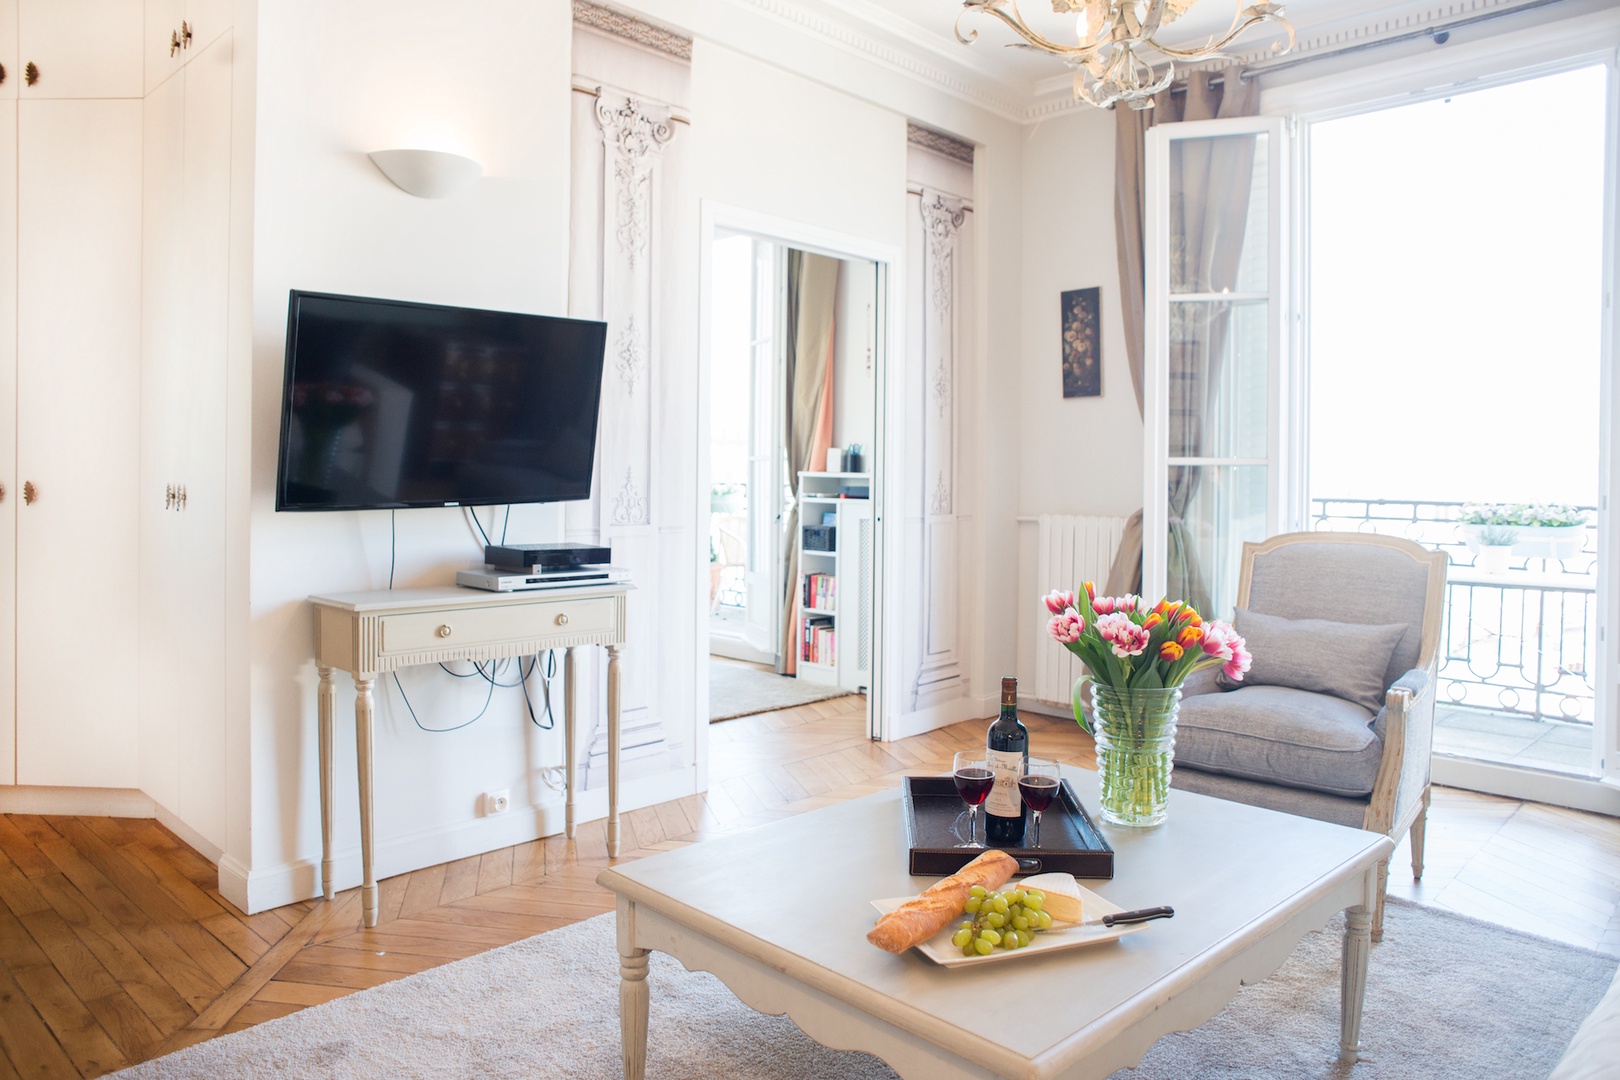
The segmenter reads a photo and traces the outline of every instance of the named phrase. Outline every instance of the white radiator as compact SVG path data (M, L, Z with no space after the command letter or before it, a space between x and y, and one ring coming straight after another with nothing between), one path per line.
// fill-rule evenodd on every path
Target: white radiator
M1054 589L1079 591L1084 581L1091 580L1102 590L1128 519L1119 517L1042 515L1037 520L1035 582L1040 595ZM1047 637L1046 625L1050 615L1035 597L1021 598L1019 602L1031 605L1025 609L1038 623L1033 639L1034 678L1033 697L1045 702L1068 705L1074 681L1081 673L1079 663L1067 649Z

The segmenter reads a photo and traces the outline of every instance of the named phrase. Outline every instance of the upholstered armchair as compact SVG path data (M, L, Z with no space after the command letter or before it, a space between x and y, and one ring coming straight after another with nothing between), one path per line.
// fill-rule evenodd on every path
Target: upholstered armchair
M1414 880L1422 878L1425 816L1430 799L1430 760L1447 556L1403 539L1366 534L1292 533L1244 546L1234 624L1248 641L1255 665L1242 683L1230 683L1206 669L1184 686L1176 742L1173 787L1386 834L1397 841L1410 831ZM1380 865L1372 937L1381 939L1388 861Z

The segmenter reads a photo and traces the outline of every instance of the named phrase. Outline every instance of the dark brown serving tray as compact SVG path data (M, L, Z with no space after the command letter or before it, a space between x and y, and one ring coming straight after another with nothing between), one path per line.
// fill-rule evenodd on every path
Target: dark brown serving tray
M967 840L967 811L951 776L906 776L902 785L911 874L919 876L950 876L977 856L981 849L956 846ZM1114 853L1079 802L1068 780L1063 780L1058 797L1043 813L1040 848L1003 848L1019 861L1019 875L1063 871L1079 878L1110 879L1114 877ZM984 842L985 816L981 807L977 832L978 841Z

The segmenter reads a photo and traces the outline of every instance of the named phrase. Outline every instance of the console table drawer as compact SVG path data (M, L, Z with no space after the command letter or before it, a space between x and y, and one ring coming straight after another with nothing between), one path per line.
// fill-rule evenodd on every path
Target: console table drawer
M437 612L422 612L384 616L379 619L379 647L382 654L400 654L539 638L552 634L561 638L586 633L611 631L616 627L617 603L612 597L551 601L530 605L488 606Z

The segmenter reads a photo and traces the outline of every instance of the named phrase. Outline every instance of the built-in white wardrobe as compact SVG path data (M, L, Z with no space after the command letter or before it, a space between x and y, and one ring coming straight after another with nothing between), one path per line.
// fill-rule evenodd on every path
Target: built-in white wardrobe
M143 790L172 810L185 805L187 783L218 784L223 743L222 473L232 74L229 0L0 0L0 429L15 432L0 445L0 784Z

